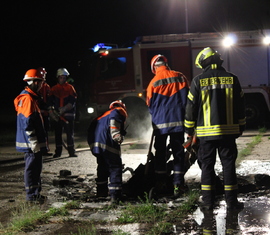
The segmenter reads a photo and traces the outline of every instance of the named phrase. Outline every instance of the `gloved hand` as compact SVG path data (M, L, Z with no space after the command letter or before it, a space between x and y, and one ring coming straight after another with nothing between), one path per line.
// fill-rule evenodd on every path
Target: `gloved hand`
M119 144L119 145L123 142L124 138L121 134L117 134L113 136L113 140Z
M59 121L59 114L52 108L50 108L49 111L49 115L51 119L57 122Z
M60 115L61 115L70 110L74 107L73 106L71 103L68 103L68 104L62 107L59 107L59 111Z

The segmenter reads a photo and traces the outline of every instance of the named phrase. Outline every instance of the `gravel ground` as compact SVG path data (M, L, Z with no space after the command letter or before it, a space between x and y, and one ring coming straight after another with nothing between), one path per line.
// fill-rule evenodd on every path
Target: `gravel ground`
M59 174L61 170L67 170L71 171L72 175L77 178L79 176L87 181L87 185L94 187L95 183L96 168L97 166L95 157L92 156L88 148L85 137L76 137L75 141L77 148L78 158L69 158L65 149L63 155L57 159L50 157L44 157L43 173L42 174L44 184L42 193L48 196L48 202L43 209L50 207L59 201L59 188L54 186L52 182L56 179L59 179ZM22 154L17 154L13 146L1 147L0 158L0 166L1 170L0 183L1 188L0 197L0 222L4 225L10 221L11 209L23 201L25 196L23 181L23 160L15 163L5 163L6 160L22 158ZM270 163L269 154L270 150L269 139L270 132L265 132L262 142L255 147L250 156L247 156L236 172L242 175L256 174L267 174L270 170ZM135 170L140 163L145 164L147 156L150 137L148 134L145 139L138 141L130 139L125 140L122 147L122 158L124 166ZM245 147L247 143L252 142L252 137L259 133L256 131L247 131L237 141L239 151ZM185 178L190 182L200 180L200 171L196 163L190 169ZM128 180L131 176L131 172L128 171L123 174L124 181ZM28 234L55 234L53 233L45 233L42 227L42 232L38 231ZM217 172L221 167L217 161ZM50 231L59 229L49 227ZM54 224L53 226L58 227Z

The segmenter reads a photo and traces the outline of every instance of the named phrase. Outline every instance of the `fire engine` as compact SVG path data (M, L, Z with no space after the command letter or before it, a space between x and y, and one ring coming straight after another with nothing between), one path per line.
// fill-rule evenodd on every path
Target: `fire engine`
M150 66L150 62L153 56L157 54L161 54L167 57L170 69L181 71L190 80L203 71L195 67L194 61L197 55L204 47L211 47L220 53L223 60L223 66L229 71L236 74L238 76L246 97L246 109L247 123L254 125L263 125L267 119L270 109L270 64L269 60L270 54L270 42L269 38L270 34L270 30L255 30L253 31L224 32L222 33L215 32L209 33L192 33L143 36L138 38L132 47L124 48L118 48L114 45L98 44L98 48L93 55L91 61L92 71L90 79L88 78L89 89L88 112L94 117L107 110L110 103L115 100L120 99L126 104L129 116L127 121L129 125L133 126L132 132L137 130L145 125L149 125L150 121L147 107L145 103L146 88L153 77ZM146 124L142 121L146 119Z

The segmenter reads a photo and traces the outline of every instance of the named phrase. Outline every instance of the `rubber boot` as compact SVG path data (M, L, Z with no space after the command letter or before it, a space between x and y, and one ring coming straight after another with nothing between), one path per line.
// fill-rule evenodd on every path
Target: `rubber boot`
M75 153L74 147L68 147L69 158L70 157L77 157L77 155Z
M97 197L107 197L108 195L108 184L104 183L102 184L97 184Z
M62 152L62 146L60 147L61 146L57 146L55 151L55 155L54 153L53 158L57 158L61 156Z

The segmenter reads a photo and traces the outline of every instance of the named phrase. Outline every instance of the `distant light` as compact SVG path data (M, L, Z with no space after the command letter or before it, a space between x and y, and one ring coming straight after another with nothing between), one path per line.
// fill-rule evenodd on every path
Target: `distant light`
M223 46L225 47L229 47L236 43L237 39L237 37L233 34L231 34L227 36L223 39Z
M265 38L264 36L263 42L265 45L269 45L270 43L270 36L266 36Z
M100 51L98 50L102 48L103 49L111 49L112 47L113 46L109 46L104 43L99 43L97 44L91 49L95 52Z
M92 107L88 107L87 110L88 113L90 114L94 113L94 108Z
M100 50L99 55L103 56L107 56L109 53L109 51L101 51Z
M141 97L144 95L142 93L138 93L138 96Z

